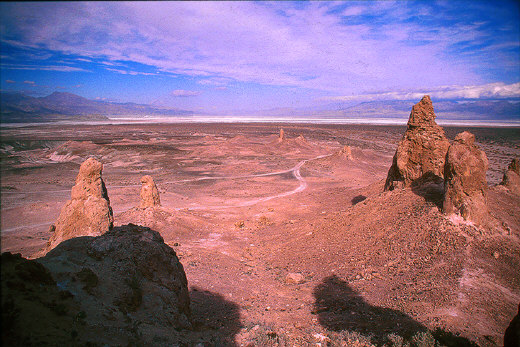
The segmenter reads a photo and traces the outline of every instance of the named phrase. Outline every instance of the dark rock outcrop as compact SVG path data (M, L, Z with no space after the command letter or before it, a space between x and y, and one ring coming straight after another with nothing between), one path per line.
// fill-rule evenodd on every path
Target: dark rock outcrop
M156 207L161 205L160 200L159 193L156 185L152 177L148 175L144 175L140 180L142 184L140 195L140 208Z
M430 97L427 95L422 98L420 102L413 106L408 123L408 127L403 137L399 143L393 159L393 163L389 170L385 186L385 190L390 190L418 185L429 182L441 183L444 175L444 163L447 150L449 146L449 142L445 136L443 129L435 121L435 115L432 103Z
M159 233L147 228L130 224L116 228L98 237L79 237L67 240L61 243L44 257L28 261L19 255L2 254L2 328L3 340L14 346L58 345L69 346L102 345L154 345L169 346L179 344L182 340L179 331L191 327L190 316L190 302L185 272L173 249L166 245Z
M488 215L488 210L486 201L487 195L487 191L486 172L488 168L488 162L486 154L477 147L474 143L475 139L474 135L469 132L465 131L456 136L453 143L449 148L446 157L446 161L444 173L445 183L445 195L443 205L443 209L446 214L459 214L466 220L474 222L478 225L482 225Z
M520 346L520 303L518 307L518 312L516 316L513 318L505 332L504 337L504 347L516 347Z
M63 241L74 237L83 236L97 236L106 232L112 228L113 224L113 214L108 195L104 182L101 176L102 172L103 166L100 162L93 158L88 158L81 166L75 184L71 192L71 200L68 201L61 210L60 214L53 228L54 232L47 244L45 251L49 251Z
M74 321L80 311L78 303L74 302L71 293L60 289L48 270L41 264L33 260L27 260L19 254L3 253L1 257L2 274L1 279L2 343L5 346L75 346L75 338L81 325Z
M507 170L504 174L501 184L510 190L513 194L520 195L520 159L515 157L509 165Z
M94 325L102 321L109 335L114 334L114 339L119 335L124 335L133 329L138 329L138 335L142 335L144 344L152 344L152 335L168 337L173 329L190 328L190 302L185 272L174 251L164 241L159 233L148 228L130 224L125 226L117 227L99 237L79 237L63 242L38 261L46 267L62 288L72 293L86 315L87 324ZM114 341L102 341L112 346Z

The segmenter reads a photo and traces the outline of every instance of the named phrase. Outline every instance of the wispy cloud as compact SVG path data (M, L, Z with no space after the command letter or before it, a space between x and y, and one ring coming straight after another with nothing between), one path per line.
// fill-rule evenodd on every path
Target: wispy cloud
M70 66L48 65L31 65L11 64L2 64L2 68L8 70L32 70L51 71L74 72L89 72L89 70L77 67Z
M34 81L26 80L22 82L25 84L35 85L36 82Z
M491 98L520 98L520 83L509 84L501 83L490 83L492 84L463 86L446 86L428 89L423 89L416 92L387 92L362 94L343 96L334 96L321 98L320 100L327 101L364 101L387 100L415 100L420 99L423 95L427 94L437 99L468 99Z
M201 93L200 91L182 90L178 89L180 90L176 90L172 91L172 95L176 97L191 97L200 95Z
M10 80L9 79L4 82L12 84L16 83L16 81Z
M105 68L106 70L122 74L135 75L145 75L152 76L156 75L156 73L152 73L133 71L129 70L131 71L121 69L109 68Z
M31 4L25 7L15 3L2 5L3 40L20 49L42 47L48 50L79 56L86 60L103 61L107 66L116 62L132 62L154 67L159 71L197 77L202 85L226 86L228 81L251 82L267 85L292 86L344 95L379 89L392 90L414 90L422 86L477 85L508 78L507 83L516 82L520 77L518 73L520 57L518 46L518 21L504 8L478 2L446 3L414 1L402 2L334 2L153 2L144 4L139 2L95 2ZM152 73L117 67L109 71L125 74L152 75ZM47 66L48 70L80 72L83 68ZM435 16L440 10L443 16Z

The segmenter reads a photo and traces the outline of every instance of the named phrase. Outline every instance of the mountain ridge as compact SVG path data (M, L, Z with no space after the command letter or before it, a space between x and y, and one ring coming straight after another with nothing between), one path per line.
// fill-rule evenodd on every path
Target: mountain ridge
M66 92L53 92L52 94L42 97L33 97L20 93L15 92L11 93L3 92L0 95L0 105L2 122L34 122L68 120L107 120L107 116L120 115L134 115L138 116L151 115L173 116L184 115L192 115L193 111L171 108L162 108L144 104L128 103L119 103L96 100L91 100L78 95Z

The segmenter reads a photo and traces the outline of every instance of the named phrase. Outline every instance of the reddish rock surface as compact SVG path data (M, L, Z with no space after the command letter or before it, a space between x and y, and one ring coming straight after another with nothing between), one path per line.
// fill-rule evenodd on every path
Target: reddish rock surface
M513 159L504 175L502 180L501 185L503 185L507 188L513 193L520 196L520 159L518 158Z
M152 177L148 175L144 175L140 180L142 184L140 195L140 208L156 207L161 205L160 200L159 193L155 183Z
M385 185L385 190L392 190L396 188L408 187L415 183L420 184L427 181L432 181L437 183L441 182L443 178L444 162L446 153L449 146L449 142L445 136L443 129L435 121L435 115L432 103L430 97L427 95L422 98L420 102L413 106L408 123L408 127L399 144L393 159L393 163L388 173Z
M113 222L113 215L107 191L103 180L101 176L102 172L103 166L100 162L93 158L88 158L81 166L75 184L71 192L71 198L61 210L59 217L54 226L54 232L47 244L46 251L51 250L63 241L74 237L85 236L97 236L106 232L112 228Z
M479 225L483 224L488 216L488 211L486 199L488 186L486 180L486 172L488 168L488 162L486 154L477 147L474 143L475 139L474 135L466 131L457 135L453 143L448 149L444 174L445 180L445 196L443 204L444 212L448 214L459 214L466 220L472 221Z

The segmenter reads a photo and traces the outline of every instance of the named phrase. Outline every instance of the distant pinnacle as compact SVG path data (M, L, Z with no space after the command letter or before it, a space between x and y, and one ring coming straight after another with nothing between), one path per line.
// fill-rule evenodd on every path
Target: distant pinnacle
M285 136L283 128L280 128L280 131L278 141L279 142L281 143L282 142L285 140Z

